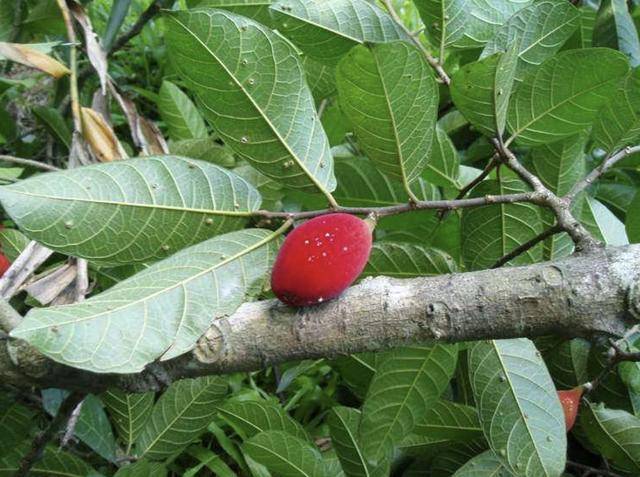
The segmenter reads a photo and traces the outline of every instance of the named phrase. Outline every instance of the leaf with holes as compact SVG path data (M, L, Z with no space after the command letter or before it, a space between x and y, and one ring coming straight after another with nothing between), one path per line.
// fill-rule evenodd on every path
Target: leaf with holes
M202 117L196 107L188 96L174 84L165 80L162 84L158 99L158 109L160 114L168 129L170 138L175 141L194 139L203 139L208 137L206 126Z
M0 188L0 200L4 208L26 236L62 253L80 257L105 265L120 265L161 259L184 247L244 226L251 212L259 208L261 200L257 191L247 182L233 173L214 165L172 156L161 156L95 165L64 171L39 175L12 185Z
M260 293L276 252L278 234L263 229L246 229L217 237L186 249L150 267L104 292L78 304L31 310L12 334L25 340L56 361L93 372L128 373L139 372L149 363L157 359L170 359L189 351L214 319L231 314L246 300Z
M614 94L617 87L629 70L627 59L622 53L604 48L592 48L588 49L563 51L545 62L522 82L510 102L508 117L508 128L519 144L533 146L557 141L585 130L593 123L600 109Z
M430 346L420 346L400 348L388 353L378 367L370 386L362 408L362 418L359 430L359 440L362 444L364 453L372 464L376 465L389 459L396 445L411 432L417 423L415 409L427 409L438 400L455 372L458 349L457 345L443 345L437 344Z
M622 52L628 56L631 66L634 68L640 65L640 42L637 29L632 16L629 11L629 8L625 0L603 0L600 4L595 23L593 33L593 46L599 46L611 48Z
M122 391L113 389L106 392L102 395L102 399L106 406L108 413L121 441L125 444L127 454L131 452L131 447L143 429L151 414L154 402L154 393L129 394Z
M271 7L278 29L290 40L307 55L323 63L334 65L356 45L370 43L381 43L402 40L410 41L409 37L387 13L372 2L364 0L277 0Z
M136 441L136 448L139 456L154 460L161 460L171 455L178 453L196 439L206 428L217 411L217 404L225 397L227 390L227 384L223 378L210 376L200 378L183 380L172 384L155 405L150 418Z
M245 439L250 438L262 432L269 431L282 431L305 440L310 439L307 433L304 429L297 421L290 417L282 407L270 402L252 401L236 401L232 400L227 402L219 408L219 415L226 421Z
M408 278L422 276L432 276L457 272L457 266L454 260L446 253L438 249L423 246L418 244L391 242L386 241L374 244L366 267L361 277L384 275L399 278Z
M340 105L352 124L360 145L366 154L380 171L401 181L407 190L411 191L411 183L420 176L427 163L435 125L438 101L438 90L429 67L420 51L413 46L402 42L366 46L356 46L340 61L337 71L337 82Z
M469 375L484 433L493 451L502 455L515 475L525 477L552 476L561 474L565 466L567 442L563 411L554 386L543 360L532 342L528 338L478 342L469 349Z
M225 143L265 175L290 187L329 194L336 186L328 140L318 117L298 54L286 40L267 28L251 20L225 11L209 9L166 13L168 50L178 72L198 97L205 115Z

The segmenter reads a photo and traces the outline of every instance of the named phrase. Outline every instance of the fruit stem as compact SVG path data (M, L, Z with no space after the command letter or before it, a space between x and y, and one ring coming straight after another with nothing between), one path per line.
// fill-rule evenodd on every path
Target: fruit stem
M364 221L367 225L372 235L374 231L377 224L378 218L377 214L375 212L371 212L373 213L368 214Z

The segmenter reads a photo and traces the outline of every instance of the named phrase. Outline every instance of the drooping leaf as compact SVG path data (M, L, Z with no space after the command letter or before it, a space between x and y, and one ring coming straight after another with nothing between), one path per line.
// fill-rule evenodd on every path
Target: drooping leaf
M637 30L625 0L603 0L598 11L593 32L593 46L598 46L607 47L621 51L628 56L631 66L635 68L640 64L640 42Z
M509 104L508 125L510 131L520 144L532 146L554 142L583 131L591 125L600 109L613 95L617 86L628 71L628 63L624 55L616 51L602 48L562 51L545 62L522 82Z
M434 38L434 43L442 49L451 45L463 36L468 18L468 10L469 0L415 0L414 3L420 14L430 38Z
M172 140L176 141L194 139L203 139L208 137L206 126L203 119L195 105L187 95L174 84L165 80L162 84L159 94L158 101L158 109L161 116L167 126L169 134Z
M433 143L430 153L430 157L422 176L429 183L439 186L451 188L459 188L460 164L460 160L456 148L447 134L439 125L436 125Z
M430 346L420 346L400 348L389 353L380 364L370 385L362 410L362 416L359 432L359 438L365 454L372 464L379 464L389 459L396 445L411 432L417 423L416 409L427 409L438 400L454 373L457 359L457 345L444 345L437 344Z
M283 408L273 403L257 401L236 401L230 400L219 408L219 414L226 421L241 435L245 438L250 438L262 432L271 431L282 431L305 440L309 439L307 433L301 425L287 414Z
M272 4L272 0L187 0L187 4L191 7L212 7L227 10L252 19L267 26L271 26L272 22L271 14L268 7Z
M526 339L505 340L477 342L470 350L469 359L470 378L484 433L493 451L503 455L511 470L516 476L530 477L559 475L565 467L566 451L567 446L564 416L554 385L543 361L532 342Z
M626 231L628 235L630 242L635 243L640 243L640 214L636 213L631 213L627 215L626 224ZM636 195L630 207L630 211L636 211L640 210L640 192L636 194Z
M183 250L109 289L81 303L44 309L32 309L13 332L14 336L25 340L56 361L95 372L111 372L128 373L139 372L149 363L159 358L170 359L190 350L213 320L230 314L247 299L261 292L265 276L275 255L277 234L261 229L246 229L217 237Z
M140 456L153 460L161 460L171 455L178 453L185 448L203 432L217 411L217 405L223 398L227 391L227 385L222 377L208 377L183 380L172 384L155 405L150 418L136 441L137 452Z
M265 466L272 474L284 477L330 477L326 470L321 454L312 444L299 438L282 431L269 431L258 434L243 443L242 448L244 452L257 462Z
M306 83L303 69L297 53L287 41L269 29L251 20L224 11L211 9L167 13L167 44L177 70L192 90L197 94L205 115L225 143L265 175L290 187L329 194L336 186L328 140L316 112L312 95Z
M515 49L518 58L515 75L516 81L522 81L527 74L558 52L565 42L573 33L577 29L579 21L579 11L571 3L560 0L543 0L532 4L514 14L500 29L497 34L485 47L480 58L487 57L499 52Z
M640 473L640 419L625 411L605 408L604 406L586 402L581 407L579 418L583 428L590 443L606 458L611 460L616 466L625 471L634 474Z
M478 455L472 459L455 473L452 477L513 477L514 474L511 473L508 468L498 456L491 449L483 453Z
M70 73L70 71L66 66L50 56L44 53L35 45L0 42L0 60L8 60L19 63L26 66L37 69L48 74L54 78L58 79Z
M442 399L427 409L426 409L423 417L419 420L413 431L415 434L427 436L433 438L438 438L461 441L467 441L482 437L482 430L479 420L477 410L473 407L464 405Z
M87 464L79 458L68 452L62 451L54 446L50 446L44 449L43 457L34 464L30 471L29 475L36 477L50 477L54 476L75 477L84 477L96 475L95 471ZM31 441L26 441L19 445L7 448L3 448L3 452L0 456L0 477L13 477L18 472L23 457L28 453L31 448Z
M150 392L138 394L131 394L115 389L106 391L102 396L102 399L105 404L115 428L121 441L124 443L129 453L133 444L144 427L150 416L153 408L154 400L154 393Z
M581 206L579 219L588 231L592 234L599 240L603 241L605 244L614 246L625 245L629 243L624 224L605 206L599 201L586 194L579 198Z
M464 210L462 214L462 252L464 262L469 270L477 270L490 267L502 257L517 247L527 242L542 232L542 224L539 209L528 203L489 205ZM470 197L482 197L488 195L499 195L523 192L527 190L525 185L518 179L503 175L500 181L492 180L485 180L472 190ZM542 256L542 246L537 246L530 249L509 262L511 265L533 263L540 261Z
M363 272L361 277L385 275L400 278L408 278L420 276L431 276L457 272L457 266L454 260L447 254L435 248L425 247L418 244L385 241L374 244L367 266Z
M592 135L595 143L610 153L629 145L634 145L640 137L640 70L636 69L626 78L620 89L614 97L604 105L595 122Z
M258 192L244 180L231 172L214 165L172 156L162 156L95 165L59 172L43 174L0 189L0 202L25 235L56 251L88 259L95 263L114 265L151 261L166 257L175 251L213 236L243 227L250 212L259 209L260 199Z
M307 55L323 63L334 65L357 44L390 42L396 40L408 40L407 36L386 12L368 0L276 0L271 7L278 29L290 40Z

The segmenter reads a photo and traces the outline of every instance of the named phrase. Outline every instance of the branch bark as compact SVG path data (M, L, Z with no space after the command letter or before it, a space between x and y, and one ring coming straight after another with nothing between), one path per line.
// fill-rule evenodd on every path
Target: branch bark
M435 341L451 342L551 335L591 337L597 335L620 337L640 316L640 244L623 247L599 249L555 262L433 277L403 280L381 277L366 280L348 290L340 299L315 307L292 309L275 300L243 304L233 315L216 321L201 339L194 351L172 361L155 363L142 373L134 375L96 375L57 364L43 357L23 342L10 340L0 344L0 381L18 386L52 386L98 393L106 387L116 387L132 392L161 389L169 382L182 378L254 370L288 361L341 355Z

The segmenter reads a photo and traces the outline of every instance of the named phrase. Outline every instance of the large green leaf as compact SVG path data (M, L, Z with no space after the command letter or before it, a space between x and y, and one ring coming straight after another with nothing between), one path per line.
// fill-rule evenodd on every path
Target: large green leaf
M269 27L273 21L268 7L272 4L272 0L187 0L187 4L191 7L212 7L227 10L252 19Z
M617 86L629 69L627 59L622 53L604 48L593 48L589 49L563 51L546 61L523 81L510 102L508 118L508 128L520 144L533 146L557 141L587 129L592 123L601 107L614 95Z
M527 73L531 71L558 52L564 43L573 33L577 29L579 22L579 11L569 2L562 0L543 0L532 4L520 10L509 19L500 29L495 37L484 48L481 58L514 48L518 57L518 61L515 76L518 81L522 81Z
M540 355L532 342L526 339L505 340L477 342L470 350L469 359L470 378L484 433L492 449L504 456L513 474L524 477L559 476L565 467L567 441L563 412L552 380Z
M325 464L320 453L313 445L306 441L282 431L269 431L258 434L247 441L242 446L245 453L249 455L253 460L265 466L271 473L280 477L332 477L326 471Z
M158 109L160 114L168 129L169 135L172 140L176 141L192 139L202 139L208 136L206 126L202 117L196 107L188 96L174 84L165 80L162 84L159 94L158 101Z
M513 475L498 456L491 449L483 453L476 456L469 461L452 476L454 477L513 477Z
M396 445L412 431L418 421L417 411L427 409L438 400L455 372L458 350L457 345L444 345L437 344L430 346L420 346L400 348L388 353L377 368L376 373L370 385L363 407L358 439L362 444L364 453L373 465L381 463L389 459Z
M628 235L630 242L635 243L640 243L640 213L637 212L640 211L640 192L638 192L635 197L629 209L632 213L627 214L626 225L626 231Z
M131 452L131 447L144 427L150 416L153 408L154 400L154 393L129 394L119 390L113 389L107 391L102 395L102 399L105 404L115 428L121 441L125 444L127 454Z
M224 379L220 377L202 377L204 378L182 380L172 384L155 405L150 418L136 442L136 446L139 456L155 460L161 460L173 454L177 454L200 435L206 428L217 411L217 405L224 397L227 391L227 385Z
M419 12L427 31L435 44L439 45L441 50L446 47L451 45L463 36L468 15L467 11L470 0L414 0L415 5Z
M259 208L261 200L259 194L248 182L229 171L214 165L172 156L164 156L113 162L40 175L0 189L0 200L5 210L28 237L39 242L56 251L88 259L95 263L117 265L161 259L184 247L222 233L241 228L246 224L248 215Z
M590 6L584 5L579 7L579 24L578 28L570 38L566 42L563 48L566 49L579 49L592 47L593 28L594 28L597 11Z
M433 143L430 153L430 157L422 176L429 183L439 186L451 188L459 188L460 162L456 148L447 134L439 125L436 125Z
M9 449L20 443L29 437L31 429L34 427L35 412L21 404L16 402L9 398L2 395L0 397L0 449Z
M598 239L608 245L616 246L625 245L629 243L624 224L605 206L599 201L586 194L580 198L580 212L579 219L588 231Z
M138 373L149 363L159 358L169 359L190 350L200 336L215 318L229 315L247 299L259 293L276 251L276 234L263 229L247 229L220 236L179 252L98 295L78 304L42 309L32 309L13 332L14 336L25 340L56 361L95 372Z
M271 7L278 29L307 55L323 63L334 65L353 47L359 44L388 42L396 40L408 40L407 36L386 12L367 0L277 0Z
M213 137L201 139L193 139L178 141L174 141L169 144L171 154L204 161L219 165L227 168L231 168L236 165L236 160L230 148L220 145L218 141Z
M305 55L302 58L302 63L306 74L306 78L312 93L316 101L324 99L334 94L336 90L336 67L324 64L323 64Z
M455 262L448 254L437 249L410 243L402 243L386 241L374 244L368 263L362 275L363 277L384 275L400 278L408 278L420 276L431 276L457 272L457 266Z
M482 437L475 440L463 442L451 442L440 451L434 453L431 468L432 473L430 477L450 477L454 474L472 459L486 451L488 446Z
M411 189L410 184L421 175L429 158L438 105L438 90L432 74L423 54L414 46L399 41L380 45L354 47L340 62L337 71L337 83L341 107L353 125L359 144L365 153L382 172L402 181L407 190Z
M16 229L0 229L0 248L5 256L12 262L17 258L30 242L26 236Z
M30 476L37 477L84 477L96 475L95 471L87 464L77 457L70 453L62 451L54 446L45 448L42 458L35 462L29 473ZM16 447L2 448L3 452L0 455L0 477L14 477L20 467L22 458L31 450L31 442L27 441Z
M452 99L459 110L472 124L482 132L490 136L503 133L506 121L508 104L514 82L517 63L516 50L512 48L505 54L498 53L478 61L466 65L462 68L452 77L451 90Z
M640 64L640 43L637 30L625 0L603 0L600 5L596 19L593 34L593 46L600 46L607 47L621 51L628 56L631 66L635 68Z
M636 69L626 79L620 91L609 101L605 104L597 118L593 130L593 138L595 143L610 153L629 145L633 145L640 137L640 70Z
M199 461L199 464L189 468L182 475L182 477L194 477L198 475L202 475L201 470L205 468L210 470L216 477L237 477L237 475L226 463L221 456L216 454L209 449L198 445L193 445L185 452Z
M591 346L589 342L580 338L568 340L554 346L546 352L544 352L544 357L550 373L558 389L571 389L589 381L589 377L587 365Z
M219 414L225 420L244 438L250 438L262 432L269 431L282 431L305 440L308 440L308 435L302 426L287 414L287 413L282 407L270 402L248 401L234 401L232 400L227 402L219 408Z
M166 36L169 52L179 73L198 96L207 118L225 143L267 176L292 187L329 194L336 186L329 143L315 109L313 98L305 80L305 75L296 51L285 39L267 28L251 20L220 10L207 9L184 12L171 12L167 14L167 31Z
M490 267L499 259L514 249L530 240L542 232L542 224L539 209L528 203L510 204L490 205L464 210L462 216L462 252L464 262L468 269L477 270ZM500 195L512 193L520 193L527 190L525 185L517 179L504 175L500 181L492 180L485 180L472 190L470 197L482 197L488 195ZM509 262L511 264L525 264L539 262L542 257L542 246L537 246L530 249Z
M582 406L580 414L580 422L590 443L606 458L612 461L619 468L636 475L640 472L640 419L622 410L608 409L603 406L587 402Z
M595 190L595 197L599 200L617 216L620 220L625 220L628 212L631 211L630 207L638 189L636 185L632 185L614 182L603 181L599 181Z
M428 408L413 430L415 434L427 436L433 438L437 438L461 441L467 441L482 437L482 428L480 424L477 411L475 408L443 399Z

